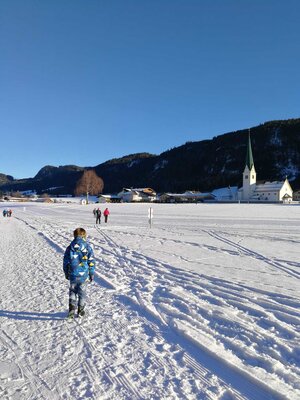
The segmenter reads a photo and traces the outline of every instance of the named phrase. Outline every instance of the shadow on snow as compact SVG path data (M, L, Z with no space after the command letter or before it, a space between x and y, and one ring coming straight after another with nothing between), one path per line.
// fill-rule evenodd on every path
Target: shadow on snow
M1 317L19 320L38 320L43 321L58 320L62 320L66 318L66 314L65 312L45 313L32 312L18 311L14 311L0 310L0 319Z

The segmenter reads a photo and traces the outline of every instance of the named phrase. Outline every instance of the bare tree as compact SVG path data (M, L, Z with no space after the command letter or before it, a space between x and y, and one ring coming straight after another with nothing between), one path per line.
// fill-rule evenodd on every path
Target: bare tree
M75 191L75 195L80 195L85 194L86 196L87 204L88 202L88 198L89 194L92 195L96 195L102 192L104 187L104 183L101 177L98 177L95 171L93 170L84 171L84 172L82 176L78 181L76 185Z
M17 191L13 192L12 191L11 196L17 198L22 198L23 196L21 192Z

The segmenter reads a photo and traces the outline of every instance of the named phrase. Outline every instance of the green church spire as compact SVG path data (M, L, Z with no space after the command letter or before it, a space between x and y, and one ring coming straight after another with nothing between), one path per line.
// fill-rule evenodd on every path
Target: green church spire
M250 171L251 169L254 165L252 150L251 143L250 134L250 130L249 128L248 141L247 151L246 158L246 167L247 165Z

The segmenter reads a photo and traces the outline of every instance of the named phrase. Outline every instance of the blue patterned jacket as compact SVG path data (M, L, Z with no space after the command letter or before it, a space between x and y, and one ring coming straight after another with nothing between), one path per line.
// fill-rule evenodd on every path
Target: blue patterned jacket
M95 263L93 250L91 246L82 237L78 236L71 243L67 248L64 255L63 264L63 268L66 278L72 282L81 283L85 282L89 278L93 278L95 270Z

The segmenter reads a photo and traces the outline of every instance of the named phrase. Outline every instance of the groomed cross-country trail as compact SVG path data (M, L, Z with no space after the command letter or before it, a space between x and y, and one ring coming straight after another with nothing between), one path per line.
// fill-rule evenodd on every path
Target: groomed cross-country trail
M2 208L10 207L13 211L12 217L0 217L0 274L1 278L0 315L0 398L7 400L65 400L70 399L123 400L185 400L261 400L300 400L300 206L218 204L180 205L153 205L154 213L153 226L149 226L147 218L148 204L113 204L109 206L111 213L107 224L94 225L93 205L65 204L1 204ZM96 265L95 282L88 286L87 315L83 320L67 321L68 285L62 270L62 260L65 249L72 239L73 229L83 226L95 251Z

